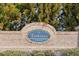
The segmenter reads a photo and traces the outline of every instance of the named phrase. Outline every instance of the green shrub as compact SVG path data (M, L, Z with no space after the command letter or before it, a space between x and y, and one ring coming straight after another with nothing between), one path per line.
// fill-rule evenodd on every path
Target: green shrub
M33 56L51 56L55 54L50 50L46 50L44 51L32 51L31 54Z
M1 52L0 55L3 56L29 56L30 54L31 53L20 51L3 51L5 52Z
M45 52L44 50L45 56L53 56L55 54L50 50L46 50Z
M64 56L79 56L79 49L78 48L76 49L70 49L64 50L62 51Z
M31 54L33 56L45 56L45 53L42 51L32 51Z
M58 50L61 54L62 52L62 56L79 56L79 48L75 48L77 49L69 49L63 50L65 49L50 51L52 50L39 51L26 52L24 51L8 51L0 52L0 56L55 56L55 55ZM58 55L58 54L57 53L57 55Z

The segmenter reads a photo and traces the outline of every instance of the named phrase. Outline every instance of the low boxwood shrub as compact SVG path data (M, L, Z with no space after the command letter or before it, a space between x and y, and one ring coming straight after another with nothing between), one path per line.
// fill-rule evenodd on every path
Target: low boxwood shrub
M52 50L38 51L30 51L32 52L26 51L28 52L22 51L8 51L0 52L0 56L59 56L57 55L62 56L79 56L79 48L75 48L77 49L68 49L64 50L66 49L56 50L52 51Z
M32 51L31 54L33 56L45 56L45 53L42 51Z
M50 50L46 50L45 52L44 50L45 56L54 56L54 52Z
M0 55L1 56L30 56L30 53L22 51L3 51L5 52L1 52Z
M79 48L75 48L77 49L72 49L62 50L64 56L79 56Z
M33 56L53 56L55 54L50 50L46 50L44 51L32 51L31 54Z

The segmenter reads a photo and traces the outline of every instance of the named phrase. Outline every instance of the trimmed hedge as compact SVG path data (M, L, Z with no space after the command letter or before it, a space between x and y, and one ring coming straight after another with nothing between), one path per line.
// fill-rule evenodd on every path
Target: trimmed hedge
M53 52L49 50L45 51L34 51L30 52L18 51L8 51L0 52L0 56L51 56Z
M21 51L3 51L5 52L1 52L0 55L1 56L30 56L30 53Z
M79 56L79 48L75 49L72 49L62 50L63 55L66 56Z
M26 51L28 52L20 51L8 51L0 52L0 56L79 56L79 48L75 49L69 49L63 50L65 49L52 51L51 50L39 51L31 51L33 52Z

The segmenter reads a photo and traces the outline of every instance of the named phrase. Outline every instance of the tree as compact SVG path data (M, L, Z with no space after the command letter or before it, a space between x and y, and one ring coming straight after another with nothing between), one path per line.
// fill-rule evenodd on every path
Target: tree
M26 24L34 22L43 22L51 25L55 27L57 31L62 25L63 29L65 25L65 30L68 31L73 31L76 26L79 26L79 10L78 12L79 8L79 4L60 4L56 3L58 4L54 3L56 4L52 3L54 4L50 3L10 3L6 4L8 3L2 3L4 4L0 4L0 24L2 24L4 25L0 27L3 28L0 30L14 30L18 31L16 30L21 30ZM64 10L63 17L61 14L62 10L63 12ZM63 6L63 10L62 9Z

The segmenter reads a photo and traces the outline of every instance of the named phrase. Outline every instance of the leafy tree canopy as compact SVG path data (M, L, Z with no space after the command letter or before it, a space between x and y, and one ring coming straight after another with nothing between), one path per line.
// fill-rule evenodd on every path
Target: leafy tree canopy
M35 4L31 3L13 3L9 4L11 3L5 4L7 3L4 3L0 4L0 30L9 30L13 31L12 30L16 31L20 30L26 25L29 23L34 22L44 22L49 24L55 27L57 29L55 30L64 31L72 31L76 30L74 28L77 26L79 26L79 10L78 12L79 8L79 4L58 4L54 3L56 4L52 3L33 3Z

